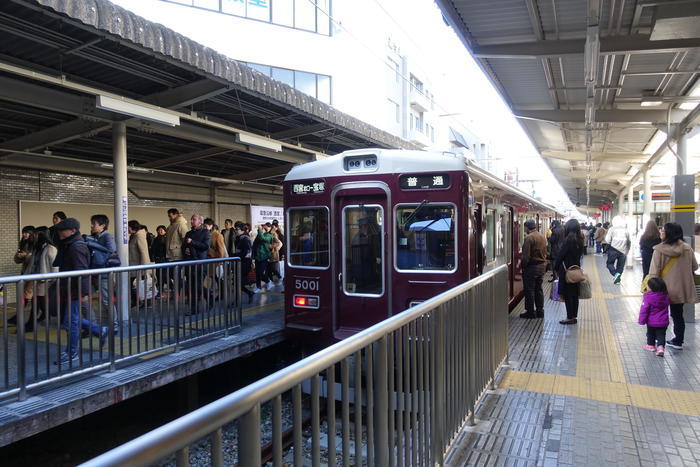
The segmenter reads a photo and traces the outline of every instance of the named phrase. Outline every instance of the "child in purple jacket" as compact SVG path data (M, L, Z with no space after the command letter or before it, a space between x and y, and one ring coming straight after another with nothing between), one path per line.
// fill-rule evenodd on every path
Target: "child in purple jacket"
M647 325L647 343L644 347L646 350L655 351L657 356L664 357L664 349L666 330L669 323L669 307L670 301L665 282L660 278L652 278L648 280L648 287L649 291L644 296L642 305L640 311L638 322L641 325Z

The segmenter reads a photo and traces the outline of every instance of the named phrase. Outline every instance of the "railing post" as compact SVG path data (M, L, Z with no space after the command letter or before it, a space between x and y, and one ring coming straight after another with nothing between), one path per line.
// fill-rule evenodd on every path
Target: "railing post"
M240 466L261 466L260 429L260 406L258 401L249 411L242 416L239 421L239 456L238 461Z
M375 343L374 360L374 415L373 419L374 423L374 465L379 467L388 465L388 449L390 448L388 444L388 401L387 364L387 337L385 336Z
M115 320L118 320L120 328L124 325L120 317L121 316L119 311L115 309L114 298L114 273L110 271L108 274L108 291L109 295L108 302L109 329L108 346L110 364L109 368L109 372L114 372L116 369L115 360L116 362L116 354L115 331L114 326Z
M180 312L179 308L180 302L180 298L184 297L185 293L180 294L180 273L179 266L175 264L172 271L173 275L174 289L175 297L174 304L175 324L174 328L175 336L175 343L174 352L179 351L180 335Z
M235 283L234 286L236 291L237 301L237 305L236 310L237 314L236 319L236 325L241 327L242 323L242 299L243 301L242 288L243 280L241 276L242 272L242 259L239 258L235 263L236 273Z
M445 385L445 377L444 373L445 367L445 345L444 312L443 305L441 305L433 311L434 320L432 340L434 348L433 357L434 378L433 385L434 410L433 414L434 418L433 433L432 431L434 463L441 466L444 465L444 448L445 412L445 399L444 395Z
M17 281L16 292L16 316L17 338L17 378L19 390L19 400L23 401L27 398L26 383L26 355L25 336L24 295L24 280Z

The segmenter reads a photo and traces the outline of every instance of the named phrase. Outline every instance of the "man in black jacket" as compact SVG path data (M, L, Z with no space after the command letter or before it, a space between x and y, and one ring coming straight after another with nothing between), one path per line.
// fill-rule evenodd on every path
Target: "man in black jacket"
M207 259L210 246L211 232L203 227L204 217L198 214L193 214L191 218L192 229L186 235L183 244L183 248L184 256L186 261ZM197 299L202 296L203 289L202 285L203 279L206 269L205 265L198 264L196 265L191 265L187 267L187 275L189 284L190 300L190 310L192 314L198 313L197 304Z
M60 280L60 287L61 303L66 304L64 319L64 327L68 333L68 340L65 352L62 352L56 364L66 364L71 363L79 359L78 350L79 328L87 329L93 335L99 337L101 348L104 344L109 331L107 327L101 327L97 324L80 317L80 303L85 300L89 292L89 276L82 276ZM66 218L54 226L59 240L57 256L54 265L59 267L59 272L86 270L90 268L90 252L80 233L80 224L78 220L73 218Z

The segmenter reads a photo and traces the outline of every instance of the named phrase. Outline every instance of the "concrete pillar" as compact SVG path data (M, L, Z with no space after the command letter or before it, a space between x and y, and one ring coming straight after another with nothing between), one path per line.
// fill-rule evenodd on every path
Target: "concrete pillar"
M219 220L219 212L218 191L216 185L211 185L211 217L217 225L220 225L220 228L223 228L223 220Z
M129 265L128 252L128 208L127 175L126 127L124 122L114 122L113 127L113 149L114 193L114 233L117 250L122 266ZM121 273L115 285L117 314L122 321L128 320L130 297L130 291L128 273Z
M650 170L648 169L644 171L644 191L643 214L643 227L645 227L647 222L651 219L651 207L652 203L651 184L651 179Z
M694 175L686 175L688 172L687 144L688 132L682 131L678 134L677 151L679 160L677 162L677 175L673 177L671 199L671 217L672 221L680 224L683 230L684 240L692 246L694 246L694 234L693 236L695 203L694 196ZM684 307L684 317L687 322L695 322L694 304L686 304Z
M618 198L617 215L622 216L624 215L624 190L622 190L619 195Z

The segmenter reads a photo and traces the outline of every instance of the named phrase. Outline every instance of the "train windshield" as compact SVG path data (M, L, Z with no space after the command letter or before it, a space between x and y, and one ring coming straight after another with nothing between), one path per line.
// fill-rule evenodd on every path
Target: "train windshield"
M451 204L423 204L419 205L401 205L397 207L396 216L397 222L396 243L396 262L398 270L424 270L447 271L455 270L456 264L455 206Z
M329 267L329 238L328 209L324 207L314 208L292 208L288 209L289 223L289 261L290 265L302 267L312 267L325 268Z

